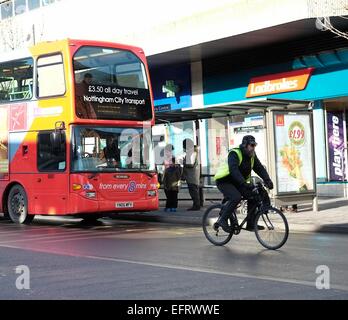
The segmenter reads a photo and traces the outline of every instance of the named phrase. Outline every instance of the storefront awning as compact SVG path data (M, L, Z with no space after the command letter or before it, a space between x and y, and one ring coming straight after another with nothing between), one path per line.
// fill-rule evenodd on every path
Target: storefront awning
M241 114L258 112L262 112L266 109L276 108L277 109L305 109L310 107L310 101L277 99L257 98L259 99L253 99L218 105L208 105L203 108L191 109L180 109L160 112L156 112L155 116L156 124L170 123L204 119L208 119L222 117L226 117Z

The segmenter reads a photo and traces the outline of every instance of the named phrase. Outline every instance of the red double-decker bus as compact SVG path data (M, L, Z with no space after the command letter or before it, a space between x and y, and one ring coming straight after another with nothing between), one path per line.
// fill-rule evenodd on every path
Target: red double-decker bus
M87 219L95 219L105 214L120 211L149 211L158 209L158 190L152 146L151 128L154 124L153 100L145 55L141 48L112 43L69 39L60 41L40 43L24 51L0 58L0 210L15 223L30 223L35 215L77 215Z

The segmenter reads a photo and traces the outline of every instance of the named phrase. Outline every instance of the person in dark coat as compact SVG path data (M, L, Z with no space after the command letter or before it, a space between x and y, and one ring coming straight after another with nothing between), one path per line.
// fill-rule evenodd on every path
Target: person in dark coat
M185 139L183 142L183 147L185 154L183 165L183 180L186 180L188 186L189 192L193 202L193 206L186 210L191 211L199 211L201 207L201 202L199 189L200 185L200 175L201 177L198 149L198 147L194 145L193 141L190 139Z
M226 232L229 232L230 228L228 224L228 219L232 214L243 197L248 199L248 210L255 205L252 194L253 185L250 182L252 170L262 178L267 188L273 189L273 183L266 170L257 157L255 152L255 148L257 144L254 137L249 135L243 137L242 144L237 148L230 151L228 155L228 166L223 166L219 169L215 177L217 188L223 193L224 197L228 200L221 213L218 223ZM254 231L255 212L248 212L248 219L246 229L250 231ZM260 229L264 228L261 226L256 226Z
M167 200L166 203L165 211L169 211L174 212L176 211L178 204L178 195L182 173L182 169L180 165L176 164L175 163L175 159L173 156L172 161L172 163L168 166L166 168L164 172L163 183L163 185Z
M118 146L118 142L117 138L112 136L108 136L106 140L106 146L103 150L103 155L107 162L108 166L109 167L115 167L120 165L120 150ZM131 156L128 155L130 158Z

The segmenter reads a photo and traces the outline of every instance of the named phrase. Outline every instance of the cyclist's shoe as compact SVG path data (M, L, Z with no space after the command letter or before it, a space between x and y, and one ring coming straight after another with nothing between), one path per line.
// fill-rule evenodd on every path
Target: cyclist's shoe
M247 224L246 229L248 231L255 231L255 229L254 225ZM265 227L258 225L257 224L257 229L260 230L264 230L265 228Z
M219 219L219 221L217 221L217 223L223 230L224 231L228 233L232 232L233 228L228 224L227 220L223 219Z

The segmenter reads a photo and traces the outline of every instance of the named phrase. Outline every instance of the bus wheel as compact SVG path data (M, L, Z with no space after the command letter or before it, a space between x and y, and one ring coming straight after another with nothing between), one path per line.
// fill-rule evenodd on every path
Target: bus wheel
M8 200L8 211L10 219L15 223L20 224L28 224L34 219L34 215L28 215L28 202L26 193L23 187L19 185L14 185L11 189L9 193Z

